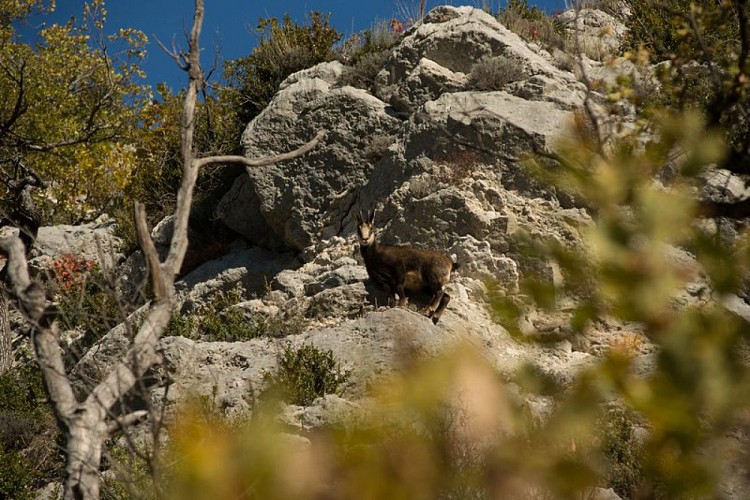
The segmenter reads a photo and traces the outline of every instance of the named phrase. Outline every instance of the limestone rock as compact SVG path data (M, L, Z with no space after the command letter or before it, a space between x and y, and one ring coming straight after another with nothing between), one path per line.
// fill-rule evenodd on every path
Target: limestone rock
M280 164L246 170L248 175L241 175L217 207L217 213L225 224L252 242L270 248L286 247L301 250L311 245L319 238L329 238L339 233L342 219L346 216L356 195L356 189L365 183L372 169L372 159L367 156L368 146L376 135L393 133L399 121L386 112L386 104L363 90L350 87L335 88L317 76L310 79L297 74L296 81L283 88L264 111L249 124L243 136L244 153L251 158L288 151L314 136L318 130L329 130L326 141L303 157Z
M599 60L608 54L616 53L627 31L625 25L609 14L601 10L584 8L579 10L577 14L573 9L565 11L555 17L560 22L571 38L578 36L578 41L584 53L590 56L599 55Z
M750 187L745 179L730 172L725 170L713 170L704 174L704 185L701 187L700 196L705 199L718 202L734 202L741 201L750 197Z
M502 55L519 62L528 76L543 75L565 82L568 89L580 87L573 76L556 68L546 59L534 51L517 35L510 31L493 17L480 9L469 7L440 6L434 9L404 37L376 79L375 94L386 102L396 99L409 105L414 109L428 101L437 99L444 93L466 89L466 76L477 62L486 58Z
M249 295L263 295L276 275L284 270L293 269L299 266L298 260L290 253L283 253L279 254L258 248L252 248L231 253L220 258L203 264L185 276L176 283L176 290L184 295L182 310L185 313L192 311L210 299L218 292L226 292L235 288L239 287Z
M73 256L100 263L103 268L111 270L123 259L120 250L122 240L115 235L115 225L113 220L104 220L80 225L68 225L44 226L39 228L38 236L31 251L31 265L39 269L46 269L51 261L66 255Z
M226 415L232 416L245 414L250 410L257 391L264 387L263 374L276 366L276 354L280 349L273 339L264 338L243 342L197 342L181 337L168 337L161 340L159 347L163 357L163 375L168 381L168 392L161 388L154 391L152 397L157 405L164 395L168 405L193 397L203 397Z
M526 100L503 91L490 92L466 92L447 94L436 100L426 103L414 121L410 123L406 131L405 148L407 157L416 157L422 154L433 159L436 154L445 154L449 140L460 143L467 143L507 159L517 160L522 154L552 147L554 141L564 135L569 121L572 117L571 113L550 102Z

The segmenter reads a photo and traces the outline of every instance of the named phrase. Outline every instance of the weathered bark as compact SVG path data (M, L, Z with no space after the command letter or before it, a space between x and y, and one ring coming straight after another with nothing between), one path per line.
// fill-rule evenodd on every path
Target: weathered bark
M27 175L18 180L4 180L7 187L6 203L11 207L11 211L0 220L0 228L9 225L19 228L19 236L24 246L27 257L35 241L42 222L42 212L32 197L32 189L45 187L44 183L34 172L29 170L19 163L20 166ZM13 362L12 345L12 333L10 329L8 296L4 288L7 272L4 268L0 274L0 326L0 375L11 367Z
M68 433L66 451L67 456L66 471L66 477L64 486L65 498L75 498L79 499L94 498L100 498L100 485L99 470L103 445L108 433L103 421L94 413L85 410L79 414L75 415L70 421L71 426Z
M12 349L12 333L10 329L9 312L9 305L8 296L3 287L0 287L0 375L6 372L12 365L13 360Z

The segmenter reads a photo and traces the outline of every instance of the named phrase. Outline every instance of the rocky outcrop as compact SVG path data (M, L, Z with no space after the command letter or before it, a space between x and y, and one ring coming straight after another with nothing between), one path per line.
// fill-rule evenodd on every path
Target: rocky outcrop
M604 56L616 53L625 36L627 29L624 24L611 15L601 10L584 8L577 12L573 10L568 10L557 15L556 19L565 29L572 40L578 37L578 43L583 53L595 60L601 60Z
M410 30L386 62L375 83L375 94L383 100L392 104L397 103L404 109L415 110L427 101L434 100L447 93L467 90L467 76L478 61L501 55L520 64L527 78L540 77L559 82L567 95L578 94L579 99L583 98L579 84L571 74L561 71L534 50L516 34L510 31L493 17L480 9L469 7L440 6L434 9ZM534 96L545 101L549 94L542 92Z
M90 223L76 226L70 225L44 226L39 228L38 236L31 251L31 265L38 269L48 269L50 262L64 256L73 256L98 263L105 269L111 270L125 258L120 252L122 241L115 233L115 223L111 220L104 219Z
M350 87L334 88L331 82L323 80L319 75L324 74L331 80L335 79L339 63L327 63L303 74L293 75L265 110L250 123L242 139L246 155L256 157L287 151L297 145L294 141L303 142L322 129L329 132L324 144L319 146L302 158L271 166L247 170L247 175L240 176L216 209L225 224L253 243L272 248L284 247L301 250L311 245L319 238L327 238L340 232L341 225L356 197L357 189L365 183L377 158L372 157L374 143L380 138L392 136L400 122L388 113L386 104L363 90Z
M216 208L223 222L243 236L223 257L202 264L177 283L181 316L204 314L213 297L239 287L243 300L230 309L267 329L260 337L236 342L213 342L199 331L192 338L162 337L159 347L165 363L149 377L151 402L169 414L187 398L200 397L228 416L246 416L267 384L265 375L276 368L278 356L288 346L312 345L331 352L350 376L341 396L327 395L307 407L284 405L278 418L292 429L305 430L367 413L367 392L380 378L400 369L405 358L415 353L430 356L462 342L475 346L498 369L509 388L537 422L545 419L556 405L553 396L522 390L519 368L526 367L558 391L571 386L579 373L619 342L632 342L638 374L653 370L656 349L635 326L602 320L582 335L569 328L572 313L566 296L554 296L558 311L525 310L517 324L502 324L488 299L489 293L516 300L530 270L556 286L564 279L555 263L527 253L526 242L545 237L574 248L582 244L580 231L592 222L585 209L537 180L523 160L528 153L553 150L566 133L582 94L570 74L553 67L540 50L533 50L489 16L476 9L443 7L434 10L405 36L386 63L374 88L378 96L341 84L342 65L328 62L290 76L269 106L249 124L243 138L246 155L256 157L286 151L323 129L329 131L325 143L301 158L278 165L253 169L240 176ZM369 280L356 244L352 213L374 208L381 241L438 248L462 265L447 287L452 299L438 326L417 312L429 297L411 296L409 308L385 308L385 295ZM78 390L104 374L129 346L128 329L122 324L107 334L78 362L73 379ZM525 65L524 77L501 90L482 92L466 88L467 73L478 59L498 55L514 58ZM698 273L695 281L676 299L676 306L701 305L711 293ZM668 248L687 271L694 265L689 255ZM167 241L169 220L155 228L156 240ZM729 178L731 197L744 195L739 185ZM712 195L721 196L721 178L714 179ZM130 320L137 327L140 312Z
M249 316L270 323L294 319L295 327L276 329L274 336L227 344L166 337L161 343L174 402L190 393L220 398L219 405L229 413L246 411L252 404L251 394L262 386L262 372L273 366L281 345L310 343L331 351L354 374L346 397L357 397L379 374L396 369L399 348L432 353L455 341L476 343L508 378L519 364L530 363L564 386L594 358L584 343L573 342L566 331L551 328L543 346L518 343L493 317L485 303L488 282L507 295L517 294L523 274L533 269L556 283L555 265L525 254L519 241L540 236L551 237L567 245L580 245L578 229L591 221L585 211L538 182L522 160L528 153L553 149L565 132L580 101L579 84L491 17L475 8L439 7L411 29L393 51L374 87L377 95L341 84L342 64L325 63L290 76L267 108L249 124L242 139L246 155L256 157L286 151L323 129L329 131L324 143L302 157L279 165L250 169L238 178L216 208L223 221L251 244L235 242L227 255L199 266L178 282L181 315L199 314L214 295L239 287L247 300L235 306ZM453 299L438 327L414 311L426 299L414 296L412 310L382 309L386 297L369 281L355 242L352 211L377 208L376 223L383 241L433 247L447 252L462 265L449 290ZM498 55L512 58L524 64L524 78L497 92L466 90L466 75L480 58ZM119 326L92 348L75 369L81 379L97 379L128 345L127 329ZM521 333L531 339L546 320L530 315ZM167 240L170 228L168 219L153 231L158 240ZM296 255L278 250L296 249Z
M518 162L524 154L551 148L555 140L566 133L572 110L582 103L583 94L573 75L559 70L491 16L473 7L438 7L413 28L396 47L373 87L376 97L363 90L339 85L340 63L326 63L290 76L269 106L246 129L243 142L247 156L259 156L290 149L289 137L302 138L313 135L318 128L330 131L325 145L299 159L279 165L249 170L240 176L216 209L223 222L255 244L271 248L306 249L317 241L348 234L351 229L350 209L381 205L392 193L432 167L431 159L448 158L458 149L471 148L502 159L506 185L515 181L516 188L534 184ZM523 64L525 78L510 85L506 91L486 92L466 91L466 74L480 58L502 54ZM435 203L451 202L444 197L461 197L462 193L443 193ZM467 230L458 236L469 234L481 239L484 232ZM395 210L407 210L406 205L391 200ZM408 118L403 125L394 116Z
M341 85L342 64L325 63L290 76L267 108L249 124L242 139L246 155L256 157L286 151L322 129L329 131L325 143L303 157L282 164L247 170L217 205L222 221L260 249L235 245L228 255L202 265L179 281L182 314L195 314L216 294L237 286L257 298L236 306L251 315L273 319L293 317L298 325L285 342L310 343L331 351L356 374L350 393L356 393L378 374L395 368L396 350L406 345L428 353L460 339L479 343L501 370L509 373L520 363L531 362L563 382L591 357L559 339L542 350L517 344L489 315L483 302L487 282L494 282L505 294L517 293L522 273L549 265L524 254L517 241L521 235L554 237L566 244L578 244L577 226L589 223L585 212L538 183L520 160L529 152L549 150L564 135L574 109L580 102L579 88L571 75L559 70L490 16L475 8L436 8L397 45L374 86L377 97L364 90ZM383 241L428 246L446 251L463 265L450 288L453 299L439 327L411 310L380 310L386 298L369 280L354 242L353 210L377 208L376 223ZM230 344L164 339L164 350L178 393L222 394L223 406L244 412L250 403L242 394L262 383L259 373L272 364L280 343L266 339ZM480 58L502 54L523 63L525 79L500 92L466 91L466 75ZM95 379L126 345L125 329L110 332L80 363L77 371ZM165 221L155 235L168 235L170 221ZM284 248L300 251L299 260L291 254L277 253ZM205 370L186 368L210 360Z
M257 157L288 151L323 129L328 132L325 142L301 158L273 166L251 169L237 179L215 209L223 222L241 236L222 257L204 263L178 280L179 318L202 315L214 297L239 288L243 299L229 309L267 327L259 338L235 342L212 341L199 333L192 338L165 336L158 344L164 363L148 375L150 403L169 414L188 398L199 397L226 415L242 417L252 411L284 347L310 345L329 351L350 375L342 395L325 395L309 406L283 405L278 418L291 429L305 431L363 415L369 390L416 353L430 356L461 343L471 344L489 360L535 421L542 422L555 406L555 397L521 388L519 368L526 367L556 390L573 386L577 375L618 344L629 346L637 375L652 372L658 350L643 334L641 326L602 318L583 334L572 331L570 299L554 288L564 279L557 264L527 252L526 242L548 237L571 249L583 244L580 234L593 220L576 201L539 182L524 160L529 153L552 150L563 139L584 94L572 74L556 68L540 48L533 49L482 10L439 6L408 31L395 48L373 86L374 93L343 85L341 63L324 63L290 76L267 108L247 126L243 139L246 156ZM411 296L409 308L385 308L384 293L369 280L356 244L352 213L376 208L376 226L383 242L440 248L461 265L448 287L452 299L438 326L417 312L427 298ZM143 318L143 308L96 343L79 361L72 376L77 392L101 379L128 348L133 330ZM107 225L42 229L35 256L49 258L66 253L93 257L100 232L114 249L118 242ZM553 286L555 311L525 309L517 324L507 324L488 298L491 294L521 301L523 279L532 271ZM468 75L479 60L503 55L522 64L523 77L494 92L470 89ZM700 307L713 300L711 288L695 259L683 249L664 247L665 258L695 279L673 299L675 307ZM718 171L707 178L700 196L718 201L744 199L750 193L740 178ZM136 290L145 273L140 256L133 255L118 269L123 283ZM578 23L599 40L606 17L585 11ZM172 228L169 218L153 229L158 251L164 255ZM750 318L750 307L738 296L723 297L725 307L744 319ZM591 494L597 498L618 498L611 490L597 489ZM615 42L622 32L614 27Z

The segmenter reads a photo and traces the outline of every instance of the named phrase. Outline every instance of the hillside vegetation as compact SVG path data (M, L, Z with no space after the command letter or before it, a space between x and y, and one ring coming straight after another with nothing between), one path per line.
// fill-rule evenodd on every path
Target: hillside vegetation
M747 1L622 0L581 2L578 9L551 15L523 0L510 0L499 10L400 2L405 18L373 21L373 28L345 38L322 12L310 12L305 19L260 19L258 45L205 82L190 58L198 52L195 27L187 51L173 54L189 73L187 90L141 85L147 36L133 29L105 37L106 10L103 0L87 3L79 20L43 28L35 46L21 41L14 26L55 7L45 0L0 1L0 204L3 238L18 229L33 280L22 290L15 288L13 267L5 264L0 305L0 497L27 498L71 495L71 434L52 379L63 374L77 403L88 402L123 360L137 364L133 349L156 309L164 305L164 331L154 331L154 364L142 373L101 419L102 446L91 473L106 498L746 498L750 495L748 293L750 190L750 27ZM368 276L357 241L356 215L374 210L378 240L441 250L461 265L448 287L452 300L437 324L418 312L431 297L410 296L407 307L394 307ZM186 164L219 156L198 173L186 228L179 218ZM61 361L55 372L36 338L51 331ZM184 230L190 239L177 260L173 236ZM286 160L253 164L236 160L287 154ZM158 278L175 263L176 282ZM34 316L32 299L46 312Z

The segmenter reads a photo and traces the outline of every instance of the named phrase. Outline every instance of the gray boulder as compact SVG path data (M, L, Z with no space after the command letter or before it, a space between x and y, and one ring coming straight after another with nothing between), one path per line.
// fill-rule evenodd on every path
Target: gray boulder
M220 258L205 263L189 273L176 283L176 288L183 298L182 307L182 312L187 313L195 310L208 301L217 293L226 292L238 287L242 289L246 295L262 295L267 291L276 275L285 270L299 268L299 261L290 253L276 253L260 248L250 248L230 253Z
M600 9L580 9L577 14L574 9L568 10L556 16L556 20L561 24L572 40L577 36L579 45L584 54L593 59L600 60L607 55L616 53L627 31L625 25L609 14Z
M190 398L202 397L227 416L247 414L252 407L257 391L264 387L263 374L276 366L276 354L281 350L277 341L266 338L242 342L197 342L181 337L168 337L161 339L159 346L164 361L161 370L166 383L152 390L152 399L157 406L165 402L168 408Z
M383 70L378 74L375 85L375 94L386 102L397 102L408 108L415 109L426 102L439 98L442 94L466 89L467 77L476 63L484 59L502 55L521 64L527 77L543 75L562 82L569 93L575 88L581 103L584 94L579 93L580 86L573 76L554 67L552 63L533 50L517 35L510 31L493 17L480 9L469 7L440 6L430 11L419 24L410 30L387 61Z
M318 130L329 130L325 142L303 157L280 164L247 170L247 175L241 175L217 207L217 213L225 224L252 242L270 248L286 247L300 251L320 238L329 238L339 233L341 224L355 198L357 189L365 183L373 167L373 158L369 157L370 145L375 137L392 134L401 122L386 112L386 104L363 90L351 87L333 88L331 84L318 76L323 73L329 76L336 73L327 66L321 66L291 77L265 110L249 124L243 136L244 153L251 158L288 151L314 136Z
M456 144L466 143L480 150L490 152L505 160L518 161L525 153L552 148L555 140L563 136L573 113L551 102L525 100L503 91L490 92L465 92L443 95L438 99L425 104L413 121L408 124L405 135L405 157L412 158L422 155L432 158L456 150Z
M48 269L52 260L58 259L63 256L73 256L98 263L105 269L111 270L124 258L120 251L122 240L115 235L116 224L111 220L104 220L75 226L71 225L43 226L39 228L38 235L31 252L31 265L38 269Z

